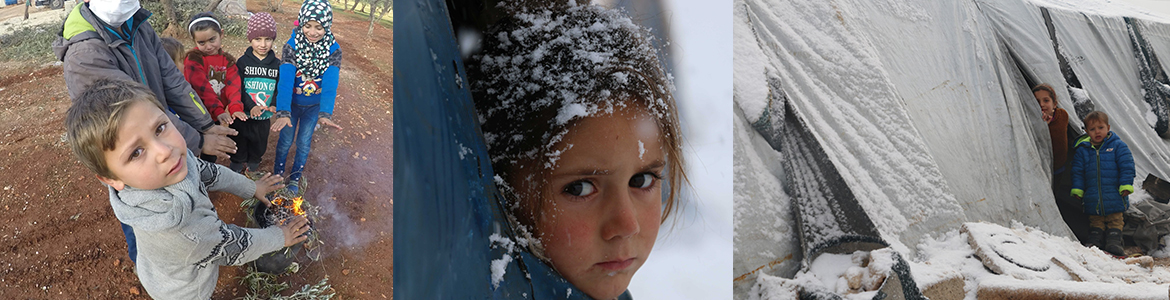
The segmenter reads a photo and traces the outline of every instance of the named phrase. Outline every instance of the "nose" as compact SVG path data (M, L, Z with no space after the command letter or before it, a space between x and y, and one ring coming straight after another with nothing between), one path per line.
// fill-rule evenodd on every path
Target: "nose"
M174 154L174 147L162 141L158 140L154 140L150 146L150 150L153 150L154 153L158 162L161 163L165 162L171 159Z
M610 199L611 204L606 208L608 217L602 226L602 236L606 241L621 239L626 239L631 237L640 232L640 227L637 216L638 212L634 202L635 200L628 190L623 190L617 193L615 197Z

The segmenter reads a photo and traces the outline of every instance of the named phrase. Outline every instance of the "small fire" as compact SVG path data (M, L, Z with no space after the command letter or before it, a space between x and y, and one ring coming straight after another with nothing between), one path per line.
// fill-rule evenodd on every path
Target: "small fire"
M278 196L271 201L274 205L288 210L294 214L292 215L305 215L306 211L303 209L302 204L304 201L302 197L288 198Z

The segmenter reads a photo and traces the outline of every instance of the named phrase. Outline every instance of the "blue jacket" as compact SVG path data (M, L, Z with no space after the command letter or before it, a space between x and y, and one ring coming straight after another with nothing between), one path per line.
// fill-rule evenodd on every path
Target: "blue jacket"
M1088 135L1078 140L1072 166L1072 188L1071 195L1082 196L1084 213L1091 215L1107 215L1119 212L1123 212L1129 207L1128 196L1122 196L1120 192L1125 191L1133 192L1132 180L1135 176L1134 161L1128 146L1114 132L1110 132L1100 146L1094 147Z
M317 91L311 92L307 95L294 93L295 88L306 86L301 77L297 75L297 68L295 63L296 35L295 29L282 50L282 62L279 72L279 78L277 82L276 105L277 112L275 117L286 117L290 115L291 104L304 105L320 104L320 116L327 118L332 117L338 85L339 71L341 64L342 52L337 42L330 46L329 66L323 74L316 79L317 83L313 85Z

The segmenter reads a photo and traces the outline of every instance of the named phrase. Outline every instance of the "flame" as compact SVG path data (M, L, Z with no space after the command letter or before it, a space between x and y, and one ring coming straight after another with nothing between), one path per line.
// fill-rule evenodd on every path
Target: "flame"
M296 197L291 199L283 197L277 197L271 202L274 204L281 207L288 209L295 215L305 215L305 211L302 206L303 202L304 202L303 197ZM290 200L291 203L286 203L286 200Z

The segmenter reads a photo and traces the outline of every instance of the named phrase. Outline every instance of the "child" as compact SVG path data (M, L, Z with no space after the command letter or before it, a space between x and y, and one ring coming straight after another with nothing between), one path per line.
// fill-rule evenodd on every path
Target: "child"
M274 174L283 174L289 150L296 138L296 153L289 177L289 191L294 193L298 192L303 169L308 157L313 133L318 123L342 130L340 126L331 121L337 89L342 53L331 32L332 16L331 5L325 0L306 0L302 5L299 13L297 26L282 50L282 63L279 73L276 114L271 129L280 132L277 146L274 167Z
M121 80L99 79L81 93L67 113L66 126L69 143L78 159L107 186L113 211L119 220L133 227L137 240L136 272L143 286L152 297L162 299L209 299L215 287L219 265L239 265L255 259L261 255L303 241L307 220L300 216L278 227L262 229L247 229L222 223L207 195L207 191L227 191L241 197L255 197L268 204L265 195L279 187L280 176L267 175L254 182L221 166L199 160L186 147L184 140L149 90L139 84Z
M1107 114L1099 111L1095 111L1086 115L1084 120L1087 136L1078 139L1072 169L1072 187L1071 194L1083 202L1085 213L1090 215L1090 237L1085 245L1101 247L1102 230L1105 234L1104 250L1116 256L1124 256L1121 233L1124 224L1123 213L1129 206L1128 197L1134 190L1131 182L1135 176L1134 163L1130 150L1117 134L1111 132Z
M649 39L648 31L635 25L624 13L595 6L574 6L565 10L524 13L496 24L486 35L484 50L468 64L471 87L493 167L502 180L501 186L524 235L531 235L529 250L550 264L565 280L595 299L612 299L623 295L633 275L646 260L654 244L659 226L672 212L684 176L678 121L670 82ZM663 186L669 187L669 195L663 202Z
M167 53L175 63L177 65L182 64L183 46L180 41L170 37L161 38L162 45Z
M230 168L234 171L243 173L245 167L250 171L257 171L262 157L266 151L271 118L275 109L272 105L277 85L278 74L281 62L271 49L276 35L276 24L274 18L266 12L252 14L248 21L247 36L251 44L236 63L244 90L241 101L245 110L249 113L251 119L233 123L231 127L240 133L232 138L240 148L231 158Z
M232 124L233 119L246 120L247 116L243 111L243 106L240 101L240 88L239 73L235 65L236 59L221 49L222 31L219 23L208 11L194 16L188 27L193 41L196 47L186 53L184 64L184 76L201 99L203 104L220 125L228 126ZM215 157L204 156L205 160L215 162Z

